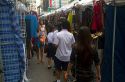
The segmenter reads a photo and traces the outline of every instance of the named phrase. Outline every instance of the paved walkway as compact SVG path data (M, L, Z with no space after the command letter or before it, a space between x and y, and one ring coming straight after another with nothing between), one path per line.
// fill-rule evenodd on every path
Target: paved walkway
M36 57L35 57L29 61L29 67L27 73L28 71L28 79L30 79L30 82L53 82L54 80L53 72L52 69L50 70L47 69L47 64L46 60L47 62L45 55L44 57L44 63L42 64L37 64L36 59Z

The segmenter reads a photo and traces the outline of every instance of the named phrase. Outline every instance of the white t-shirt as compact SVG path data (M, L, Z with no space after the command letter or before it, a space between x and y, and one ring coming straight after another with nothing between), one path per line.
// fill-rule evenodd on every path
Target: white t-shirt
M75 40L73 34L64 29L62 31L57 33L57 36L54 40L54 44L58 46L57 48L56 55L55 56L61 61L67 61L65 62L70 61L70 58L72 50L72 46L75 42Z
M53 43L53 38L54 34L53 36L54 32L49 32L47 37L48 41L48 43Z
M58 31L59 30L55 30L53 34L53 45L54 43L54 39L56 39Z

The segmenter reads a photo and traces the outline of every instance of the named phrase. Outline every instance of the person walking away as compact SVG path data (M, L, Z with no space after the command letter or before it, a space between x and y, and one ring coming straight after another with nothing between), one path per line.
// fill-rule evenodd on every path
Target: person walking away
M59 32L57 28L57 26L54 26L53 39L53 44L52 42L53 46L52 45L53 49L53 61L55 58L55 56L57 48L54 46L54 39L56 39L57 35L58 31ZM55 63L54 61L54 66L53 75L55 76L56 73L55 68Z
M100 69L99 57L97 51L91 47L91 39L92 41L90 30L88 27L84 27L80 28L80 29L78 33L77 40L73 47L72 54L71 53L70 63L67 70L68 70L67 74L68 76L71 69L72 68L74 67L75 69L75 73L74 71L77 81L75 82L93 82L95 78L95 75L93 69L93 62L94 62L96 69L96 79L97 81L95 82L100 82L101 78Z
M70 27L70 23L65 19L63 19L62 23L61 27L62 25L62 29L59 33L58 31L56 38L54 39L54 43L57 48L57 49L54 61L55 61L56 75L56 81L54 82L60 82L61 71L62 73L63 71L64 76L67 72L67 68L69 63L72 50L72 46L75 42L75 41L74 37L72 33L68 32L68 28ZM64 82L67 82L67 79L64 78Z
M59 32L56 26L54 26L53 39L53 52L54 56L53 54L53 60L55 58L56 50L57 49L54 45L54 41L57 37L57 33Z
M49 32L47 37L48 43L47 57L48 59L48 69L51 69L52 59L54 55L53 45L53 41L54 37L53 39L54 33L54 26L52 24L48 25L50 26L50 32Z

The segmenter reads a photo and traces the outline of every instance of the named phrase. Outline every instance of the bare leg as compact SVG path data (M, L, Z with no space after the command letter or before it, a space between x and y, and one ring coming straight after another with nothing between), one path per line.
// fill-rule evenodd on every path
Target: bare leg
M39 65L40 61L40 48L38 48L37 55L37 62Z
M41 46L40 50L41 54L40 52L40 62L43 63L43 52L44 50Z
M67 78L65 76L67 72L68 71L63 71L63 74L64 82L67 82Z
M48 69L51 68L51 58L48 58Z
M61 71L60 70L56 70L56 79L59 80L60 80L61 75Z

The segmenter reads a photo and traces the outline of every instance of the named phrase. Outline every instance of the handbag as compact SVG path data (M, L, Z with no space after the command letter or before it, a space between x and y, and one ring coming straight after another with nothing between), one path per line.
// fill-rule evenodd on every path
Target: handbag
M40 42L43 43L46 41L46 38L43 34L40 38Z

